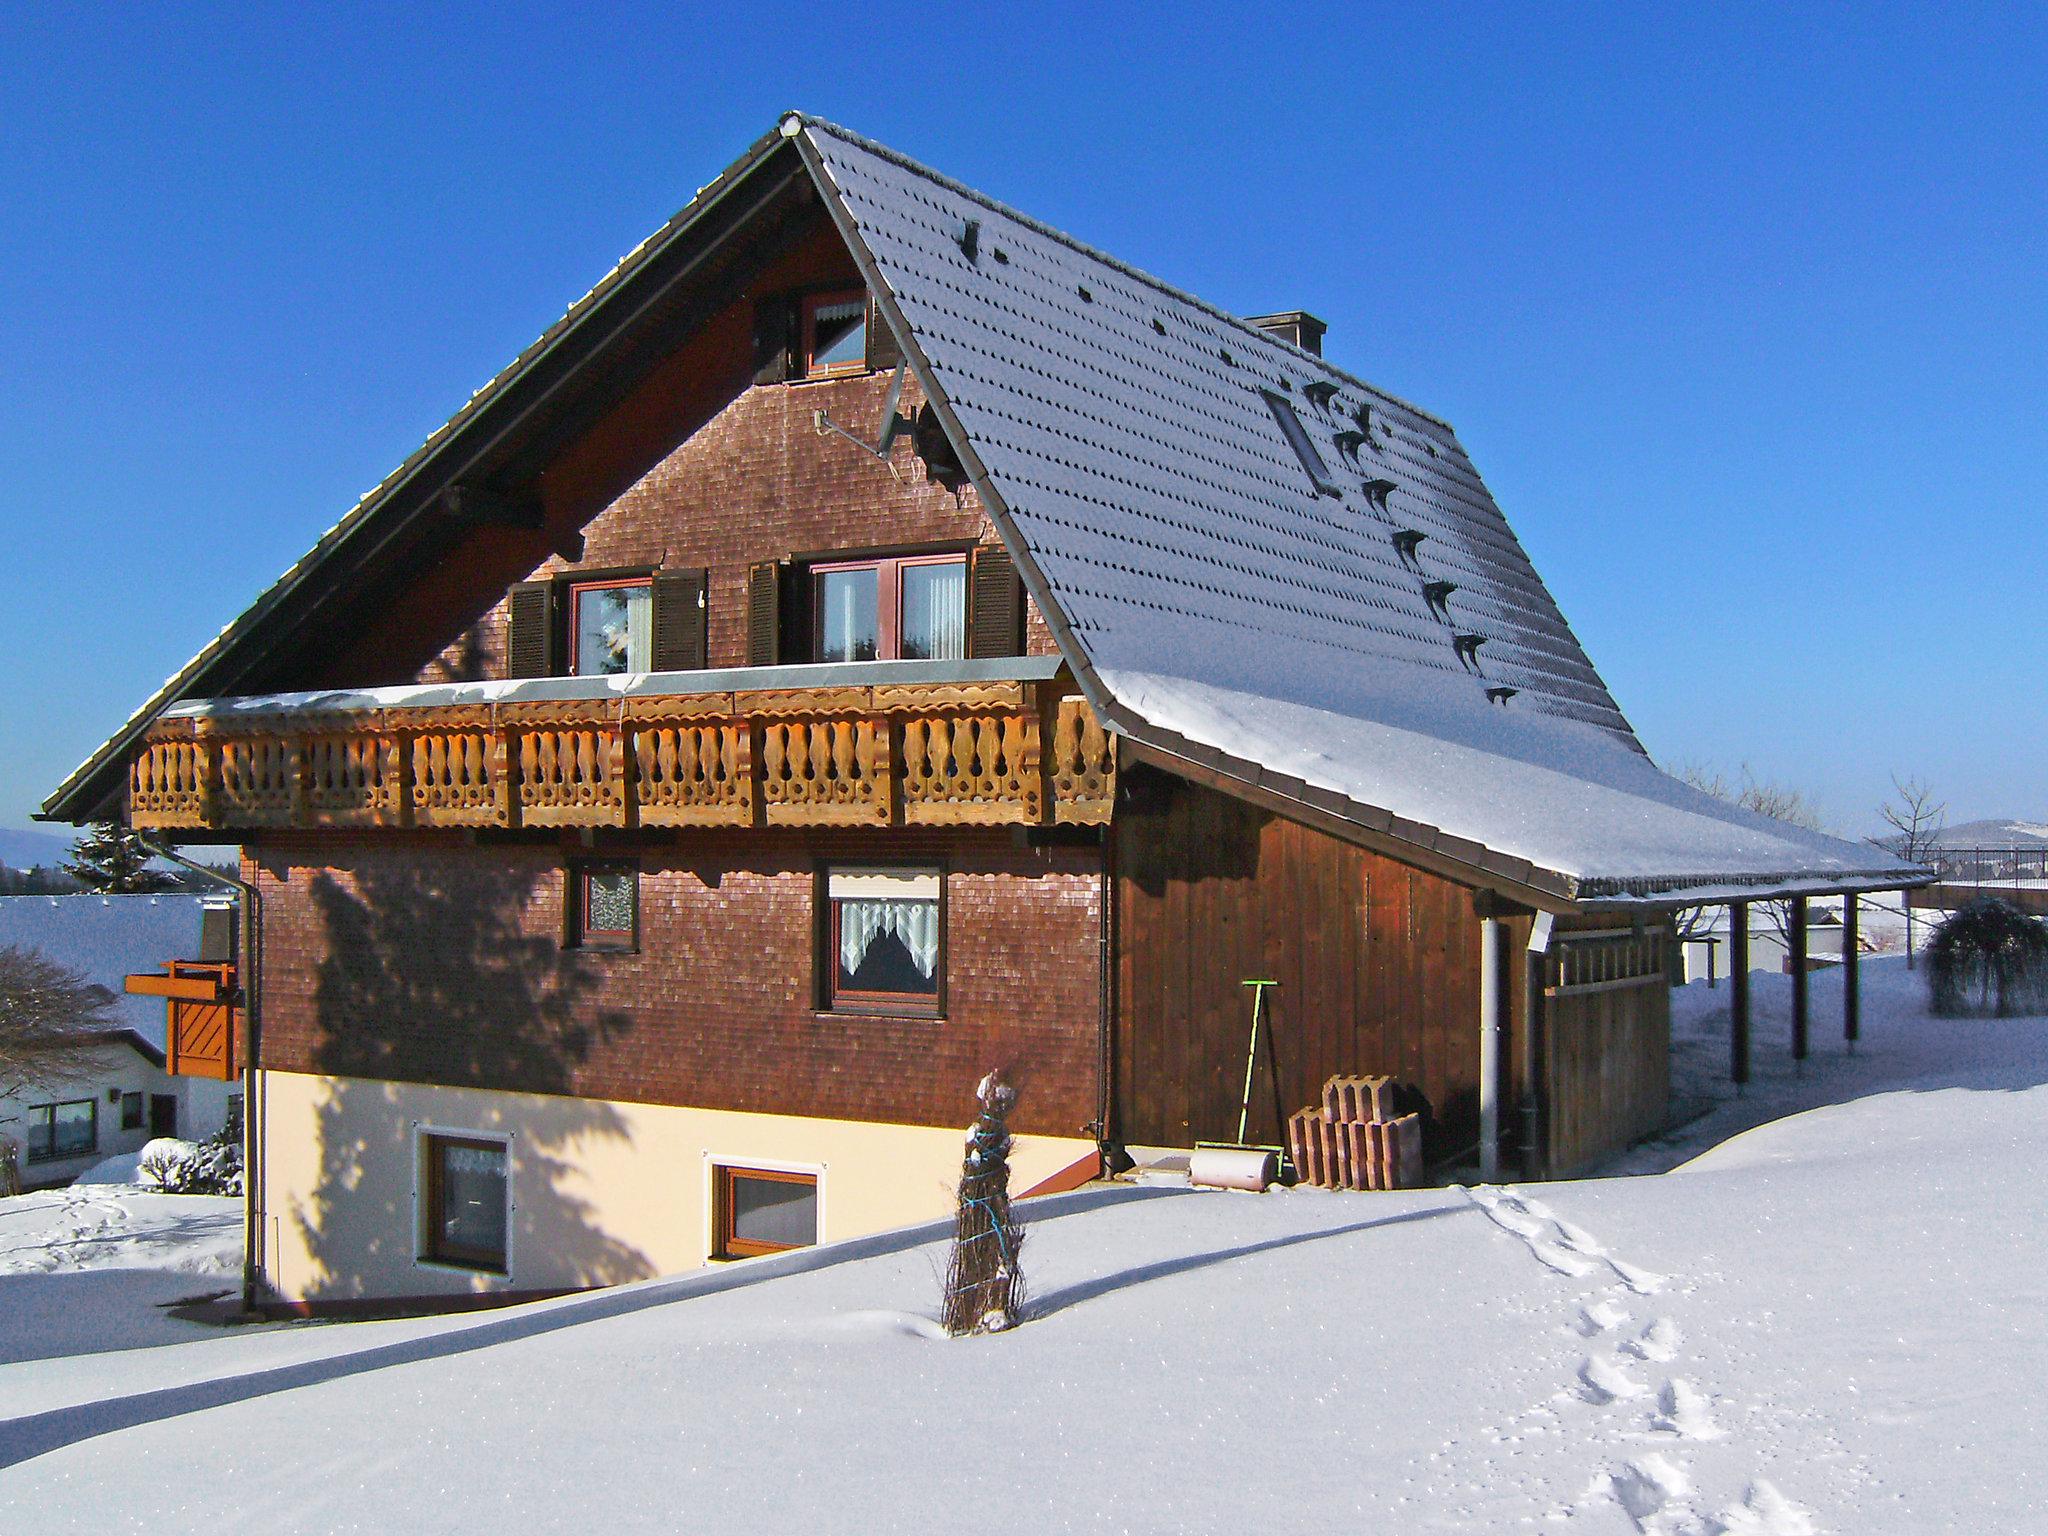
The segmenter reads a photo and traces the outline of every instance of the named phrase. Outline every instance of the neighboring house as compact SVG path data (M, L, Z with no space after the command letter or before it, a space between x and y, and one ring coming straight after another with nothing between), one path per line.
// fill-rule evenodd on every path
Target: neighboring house
M13 1143L24 1189L67 1184L106 1157L139 1150L151 1138L179 1134L180 1096L164 1071L163 1052L131 1029L115 1028L80 1033L67 1051L62 1073L26 1091L0 1096L0 1137Z
M510 1295L620 1281L932 1217L948 1210L976 1080L997 1065L1017 1074L1015 1189L1061 1187L1126 1151L1237 1138L1252 978L1274 979L1247 1134L1268 1143L1334 1072L1397 1076L1437 1159L1511 1151L1533 1172L1571 1170L1662 1126L1667 1108L1667 914L1686 900L1899 887L1919 876L1883 854L1727 808L1653 766L1447 425L1322 360L1312 317L1234 318L844 130L794 115L752 148L475 397L51 796L48 819L118 815L183 840L238 843L259 903L255 1257L287 1302Z
M163 1004L123 994L124 977L196 944L205 903L189 894L0 897L0 946L23 947L78 972L111 995L115 1025L80 1037L74 1065L58 1083L0 1099L0 1132L22 1148L20 1168L26 1186L63 1184L105 1157L137 1150L152 1136L212 1137L239 1115L240 1084L170 1076L165 1073Z
M1688 929L1682 937L1683 981L1726 977L1732 952L1730 908L1719 907L1707 909L1701 923ZM1782 975L1790 970L1790 943L1780 926L1762 906L1752 906L1748 913L1748 970ZM1810 912L1807 937L1808 965L1836 965L1842 960L1845 928L1840 907L1815 902ZM1859 938L1862 953L1875 953L1875 940L1866 932Z

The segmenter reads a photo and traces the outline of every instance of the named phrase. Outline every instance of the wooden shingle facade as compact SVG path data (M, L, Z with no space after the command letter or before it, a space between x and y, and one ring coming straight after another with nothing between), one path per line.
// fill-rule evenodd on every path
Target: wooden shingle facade
M1661 943L1670 908L1712 887L1759 894L1899 885L1903 871L1877 855L1718 808L1656 773L1447 426L1303 350L1302 316L1284 336L1232 318L841 129L791 116L722 175L427 442L50 798L54 819L117 814L165 839L238 844L258 942L245 972L257 1271L274 1298L305 1307L510 1296L614 1282L941 1215L976 1080L996 1066L1016 1074L1019 1188L1064 1188L1140 1151L1235 1137L1252 977L1276 981L1247 1134L1269 1142L1330 1075L1390 1075L1433 1160L1517 1158L1531 1174L1582 1168L1663 1123L1668 1023Z

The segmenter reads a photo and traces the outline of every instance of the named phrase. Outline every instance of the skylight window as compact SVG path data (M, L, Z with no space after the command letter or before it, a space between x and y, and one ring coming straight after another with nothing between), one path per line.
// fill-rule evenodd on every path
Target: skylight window
M1300 421L1291 402L1270 391L1261 390L1262 394L1283 434L1319 494L1335 497L1341 496L1341 491L1331 478L1328 468Z

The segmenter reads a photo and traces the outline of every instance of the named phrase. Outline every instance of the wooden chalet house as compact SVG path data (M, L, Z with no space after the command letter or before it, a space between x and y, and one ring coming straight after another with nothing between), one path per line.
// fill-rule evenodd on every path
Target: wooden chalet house
M1312 317L1234 318L839 127L792 114L641 246L339 523L50 797L49 819L119 815L167 839L240 844L255 942L246 966L254 1263L286 1303L519 1294L615 1282L927 1218L947 1210L975 1080L998 1064L1020 1075L1018 1189L1078 1182L1109 1152L1235 1137L1252 976L1278 980L1250 1133L1268 1142L1332 1073L1392 1073L1425 1116L1432 1157L1505 1149L1532 1171L1566 1171L1659 1127L1666 1110L1665 912L1692 897L1896 887L1912 873L1878 852L1745 815L1674 782L1651 764L1447 425L1323 361Z

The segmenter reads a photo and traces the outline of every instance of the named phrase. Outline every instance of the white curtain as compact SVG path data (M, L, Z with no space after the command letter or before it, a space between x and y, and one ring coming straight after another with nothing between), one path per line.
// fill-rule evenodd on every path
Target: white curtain
M965 561L907 567L904 622L906 652L915 643L927 659L960 659L966 656L966 566Z
M645 672L651 668L653 608L651 586L625 588L627 617L627 669L633 673Z
M904 945L922 975L929 978L934 974L939 952L939 916L936 902L883 900L846 900L839 903L840 963L847 975L857 972L871 945L884 934L893 934Z

